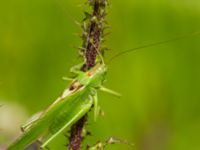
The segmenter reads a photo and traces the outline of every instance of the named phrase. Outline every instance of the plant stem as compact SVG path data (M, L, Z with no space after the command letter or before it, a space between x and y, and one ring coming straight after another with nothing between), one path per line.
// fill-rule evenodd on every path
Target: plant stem
M82 134L84 127L85 124L87 120L87 115L86 115L80 119L77 123L72 126L71 130L71 134L69 138L69 149L72 150L80 150L81 143L82 139Z
M100 50L101 39L103 34L104 26L105 21L104 20L106 13L105 9L107 5L107 0L88 0L88 2L93 9L93 11L92 15L88 18L87 17L88 21L87 26L85 30L86 34L85 35L87 36L83 36L83 44L85 63L82 68L81 70L84 71L86 71L95 66L96 61L97 57L98 54L101 53ZM77 123L72 126L71 130L70 134L71 133L69 140L69 149L72 150L80 150L81 146L82 138L83 140L82 134L85 124L87 120L87 115L86 115L80 119Z

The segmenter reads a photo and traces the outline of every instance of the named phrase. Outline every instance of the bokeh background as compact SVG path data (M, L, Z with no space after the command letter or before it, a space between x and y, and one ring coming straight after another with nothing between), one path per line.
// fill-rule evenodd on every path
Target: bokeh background
M99 94L101 106L105 112L105 116L98 119L98 122L94 123L90 117L87 128L93 134L84 141L85 144L91 144L99 140L104 140L113 136L133 142L135 145L131 147L127 145L119 144L106 147L110 150L200 150L200 90L200 36L196 36L185 39L145 49L119 57L112 62L109 66L109 72L107 78L106 86L122 93L122 98L118 99L103 93ZM55 99L68 84L68 82L61 80L63 76L69 75L69 68L80 61L75 48L81 45L81 41L77 34L81 32L80 28L75 24L75 20L81 21L83 17L83 10L87 8L84 5L85 0L36 0L32 1L22 0L9 0L5 1L1 1L0 8L0 102L5 105L0 108L0 141L1 149L20 133L19 126L32 114L43 109ZM154 42L172 38L181 35L185 35L193 32L200 31L200 1L194 0L110 0L107 19L112 28L106 30L112 33L106 37L106 46L112 50L106 52L106 61L114 54L123 50ZM51 150L66 149L64 146L67 142L64 136L61 136L50 145Z

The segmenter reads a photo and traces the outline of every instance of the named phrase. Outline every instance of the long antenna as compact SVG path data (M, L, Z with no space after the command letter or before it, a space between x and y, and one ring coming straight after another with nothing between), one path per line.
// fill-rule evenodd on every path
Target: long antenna
M150 47L154 47L155 46L164 44L179 40L192 37L195 36L196 36L200 35L200 32L195 32L190 34L178 36L167 40L160 41L153 43L148 44L133 48L126 50L123 51L116 54L112 57L110 58L109 63L116 58L118 58L118 57L131 52L135 52L137 50L146 48Z

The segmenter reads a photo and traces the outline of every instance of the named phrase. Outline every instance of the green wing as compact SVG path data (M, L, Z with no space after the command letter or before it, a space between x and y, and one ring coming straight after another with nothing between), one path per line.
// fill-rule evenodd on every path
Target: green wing
M67 116L69 116L68 121L72 121L68 124L70 125L77 119L73 119L74 117L75 115L79 113L80 109L84 106L85 102L85 101L81 99L81 96L86 94L87 93L85 89L83 89L78 91L77 91L74 93L67 96L63 99L61 99L53 105L51 105L50 109L48 108L47 110L49 111L45 111L39 119L33 123L30 128L21 135L13 144L8 147L8 150L22 150L39 138L47 134L49 131L50 126L56 121L53 121L62 114L62 112L68 109L73 110L74 108L74 111L67 111L66 117ZM77 117L75 117L75 118L79 118Z
M49 129L49 135L46 139L41 146L41 148L42 148L46 147L49 142L50 142L59 135L65 131L65 130L76 122L88 112L91 108L93 104L93 100L91 96L90 95L86 95L78 98L72 103L69 105L68 106L66 110L61 112L51 125Z

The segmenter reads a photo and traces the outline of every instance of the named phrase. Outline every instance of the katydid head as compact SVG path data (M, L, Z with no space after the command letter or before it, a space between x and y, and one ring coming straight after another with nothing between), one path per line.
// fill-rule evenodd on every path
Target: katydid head
M106 66L103 64L97 63L99 64L97 64L92 68L86 72L79 74L79 77L78 75L77 79L80 83L81 84L85 86L89 86L88 85L95 88L98 87L100 87L105 79L105 77L107 70Z

